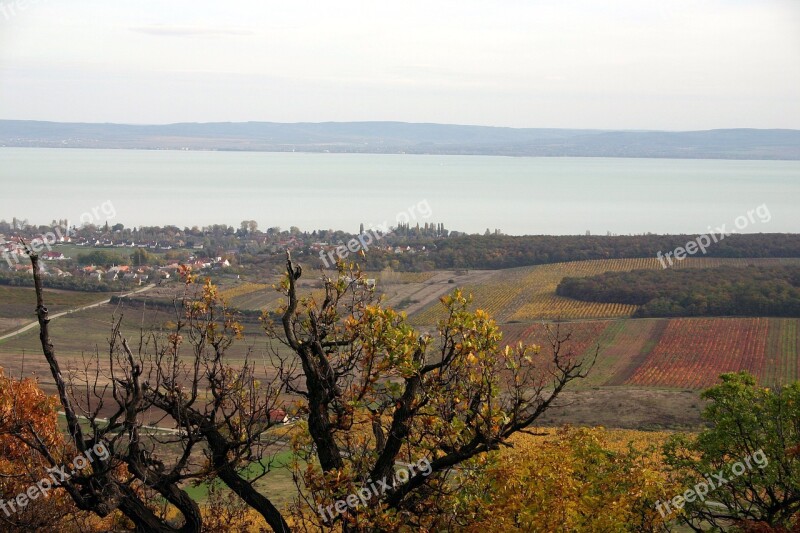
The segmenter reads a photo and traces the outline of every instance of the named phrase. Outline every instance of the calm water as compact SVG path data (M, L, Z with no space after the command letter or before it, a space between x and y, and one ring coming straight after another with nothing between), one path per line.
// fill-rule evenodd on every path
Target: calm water
M444 222L447 228L477 233L496 228L510 234L634 233L694 233L724 224L731 228L736 218L764 203L772 219L767 223L756 215L743 232L800 232L800 161L745 161L589 158L516 158L481 156L446 156L156 151L0 148L0 217L9 220L15 216L40 225L65 217L72 222L109 200L113 204L117 221L129 226L174 224L180 227L224 223L238 227L242 220L254 218L262 229L272 226L357 230L360 223L394 225L398 216L421 203L423 215L430 206L430 218L416 217L418 222Z

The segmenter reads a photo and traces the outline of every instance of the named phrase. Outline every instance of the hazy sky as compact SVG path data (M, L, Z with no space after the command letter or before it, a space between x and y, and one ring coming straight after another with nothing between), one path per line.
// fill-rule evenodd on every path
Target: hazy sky
M646 0L366 1L266 1L144 0L117 2L94 0L0 0L0 118L98 122L159 123L186 121L322 121L389 120L529 127L664 129L700 129L730 127L800 128L800 0Z

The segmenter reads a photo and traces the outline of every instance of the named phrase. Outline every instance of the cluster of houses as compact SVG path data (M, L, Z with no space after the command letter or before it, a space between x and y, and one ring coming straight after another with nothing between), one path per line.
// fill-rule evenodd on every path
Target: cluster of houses
M27 245L38 241L43 269L48 275L64 277L71 276L86 277L102 281L123 281L135 284L167 279L176 275L177 263L159 267L153 265L134 268L93 266L77 268L74 261L63 253L59 245L64 244L92 249L144 249L150 252L167 252L180 250L182 258L205 248L202 241L208 241L217 254L232 258L243 253L254 254L269 253L277 255L288 249L293 250L296 255L310 254L321 257L334 257L343 245L351 250L351 243L359 243L358 249L379 251L388 254L426 254L430 251L423 244L398 244L393 233L369 238L362 232L356 237L350 238L347 243L342 243L338 234L325 234L271 231L242 234L230 232L219 235L212 233L197 234L191 231L151 232L135 235L141 239L132 240L130 231L110 231L106 230L92 233L71 231L58 231L40 234L38 229L28 233L12 229L12 235L7 239L0 233L0 271L5 269L6 263L11 270L24 271L30 269L20 235L24 234ZM194 271L230 267L230 261L219 257L203 259L190 256L188 264ZM363 245L359 237L364 239Z
M109 282L122 281L129 284L140 285L150 282L166 280L176 277L180 266L178 262L159 267L143 265L138 267L122 265L105 268L100 266L90 265L70 270L59 268L51 263L40 263L43 275L61 277L81 277L100 282ZM231 267L230 262L226 259L220 257L213 260L193 260L185 263L194 270L214 269ZM56 261L60 259L69 259L56 252L44 252L41 257L47 261ZM32 267L27 261L12 265L12 270L19 272L30 272Z
M146 265L137 267L124 265L110 267L105 269L99 266L91 265L81 268L79 274L100 281L110 282L121 281L131 284L140 285L150 282L167 280L175 278L178 274L180 263L174 262L164 266L150 266ZM229 260L221 257L213 259L192 259L184 264L196 271L201 270L226 268L231 266Z
M177 248L181 248L185 246L185 241L178 241L174 243L154 241L144 242L137 242L130 240L115 240L107 238L89 238L78 237L71 238L68 242L77 246L83 246L99 248L137 248L158 251L168 251ZM203 249L203 244L198 244L191 247L194 249Z
M80 275L96 281L104 281L109 282L122 281L139 285L143 284L151 279L168 279L172 276L167 272L161 272L152 267L146 266L137 267L123 266L114 266L106 269L91 264L80 269Z
M93 265L70 268L63 263L74 264L69 256L47 245L47 251L40 251L42 275L60 277L79 277L106 282L122 281L129 284L140 285L144 283L171 279L176 276L180 265L177 261L164 266L143 265L138 267L123 265L107 267ZM0 268L5 261L10 270L17 272L30 272L32 267L27 257L22 239L15 236L7 240L1 234L0 237ZM230 267L231 263L228 259L221 257L203 259L192 257L185 264L196 270L220 269ZM124 242L124 246L153 248L161 250L170 250L171 246L158 243L152 243L144 245L136 245ZM113 245L110 240L107 244L103 241L89 242L84 240L80 242L71 242L76 245L95 246Z
M424 253L428 250L425 245L413 246L408 245L402 246L393 246L389 244L378 243L374 244L368 244L368 249L380 250L388 253L401 254L410 253L408 254ZM325 242L314 242L309 247L312 254L335 252L336 249L341 246L346 246L346 243L332 244Z
M50 244L71 244L76 246L80 246L100 248L119 248L144 249L160 251L168 251L173 249L186 247L186 244L182 239L174 242L158 241L136 242L132 240L116 240L106 237L87 237L74 235L67 231L63 233L59 232L50 235L44 234L34 234L30 239L31 242L39 241ZM0 235L0 244L4 245L13 244L21 248L21 240L19 236L11 236L7 242L4 235ZM200 250L203 249L203 244L199 243L189 247Z

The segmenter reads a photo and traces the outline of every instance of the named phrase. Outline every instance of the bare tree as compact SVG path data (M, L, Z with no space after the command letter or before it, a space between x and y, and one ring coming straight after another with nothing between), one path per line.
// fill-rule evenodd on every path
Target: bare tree
M269 431L275 423L271 415L277 405L279 390L255 380L255 366L249 359L233 367L224 361L224 353L241 330L232 313L219 306L213 285L205 285L199 298L187 297L176 310L176 329L166 336L157 332L141 332L138 347L133 349L121 332L121 318L114 323L107 355L102 362L99 354L65 377L51 340L37 255L31 251L41 343L66 417L69 436L78 454L100 444L109 452L107 459L94 461L91 468L60 483L79 507L103 517L118 509L135 524L136 530L159 532L201 532L202 518L199 506L182 487L190 480L219 478L250 506L258 511L275 531L289 531L288 525L270 501L252 486L272 468L268 450L280 440ZM152 502L157 494L182 515L182 525L174 525ZM56 456L42 441L29 443L54 466L58 467ZM242 465L260 465L261 473L253 477L239 473ZM181 353L185 336L191 352L185 359ZM154 430L148 426L172 427L172 431ZM106 420L100 413L110 412Z
M484 311L469 312L467 299L458 291L443 300L447 315L433 332L420 334L407 323L405 316L378 304L374 289L356 269L340 264L337 279L324 279L325 296L300 298L296 283L302 272L287 253L287 271L281 288L287 299L279 320L266 323L267 336L288 348L291 355L282 357L281 376L287 391L297 395L307 410L310 440L297 452L320 469L309 468L299 476L308 506L320 515L304 513L298 520L316 528L341 524L343 531L374 527L381 511L401 512L406 522L422 525L435 509L436 494L448 491L448 473L476 456L505 445L514 433L524 431L547 409L570 381L583 377L595 360L583 361L567 350L568 335L551 334L546 351L533 346L500 347L501 333L494 321ZM367 487L376 488L376 480L395 480L395 467L425 458L430 467L412 474L407 481L370 491L369 505L332 505Z

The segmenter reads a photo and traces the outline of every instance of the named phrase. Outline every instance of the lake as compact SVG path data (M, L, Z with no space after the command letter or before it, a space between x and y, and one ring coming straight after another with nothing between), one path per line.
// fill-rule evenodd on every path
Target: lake
M115 209L110 224L199 226L222 223L238 227L242 220L256 220L261 228L342 229L356 233L360 225L393 224L410 217L412 223L444 223L447 229L482 233L488 228L510 234L544 234L669 233L703 233L724 224L733 229L735 220L762 205L761 212L770 216L752 216L741 232L800 232L800 161L702 160L602 158L552 158L347 154L0 148L0 217L9 220L15 216L35 224L49 224L51 220L67 218L73 224L94 209L104 223L103 211L95 209L109 201Z

